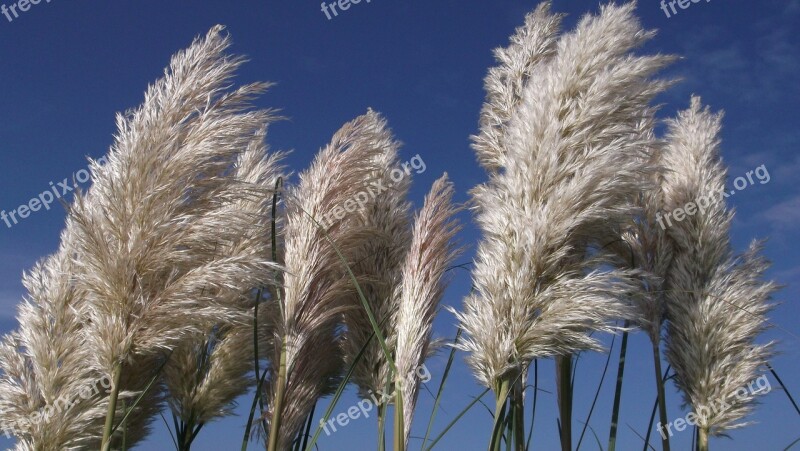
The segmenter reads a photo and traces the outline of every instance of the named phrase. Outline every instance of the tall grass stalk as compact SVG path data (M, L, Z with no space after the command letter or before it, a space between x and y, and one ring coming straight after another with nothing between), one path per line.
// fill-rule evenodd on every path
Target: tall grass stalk
M608 451L615 451L621 401L622 389L623 385L625 365L627 353L628 335L628 331L626 330L622 334L621 347L620 348L616 381L612 408L608 447ZM629 326L628 321L626 321L624 326L625 330Z
M560 356L556 358L557 385L558 391L558 398L560 425L561 425L560 432L561 447L563 451L572 451L572 429L573 387L571 378L572 372L572 355Z
M116 363L113 368L112 373L113 388L109 394L109 399L101 445L101 451L109 451L111 446L111 435L113 429L117 403L119 394L122 371L122 367L121 363Z
M639 56L632 52L653 36L633 16L634 4L602 6L599 14L584 16L572 32L560 33L561 15L550 14L550 2L543 2L512 36L510 45L495 52L498 63L486 77L487 98L482 111L479 134L473 138L473 147L490 180L472 190L478 224L483 232L472 273L475 292L465 299L463 311L456 314L466 337L460 348L468 352L467 360L479 382L506 396L509 379L523 373L534 359L555 357L558 370L562 449L571 449L572 421L571 359L578 352L603 349L594 332L618 332L615 321L635 315L623 294L631 292L635 282L630 271L604 267L613 257L600 245L613 240L634 209L631 199L650 187L646 176L654 169L641 163L654 148L654 138L646 126L652 123L654 109L649 103L670 84L652 77L673 59L663 55ZM493 445L497 445L498 417L494 418ZM496 413L502 413L503 405L496 405Z
M655 369L655 378L659 410L660 424L664 425L669 424L669 420L667 414L664 378L661 374L662 372L660 350L657 342L652 342L653 346L653 357ZM662 434L662 451L669 451L670 447L669 434Z
M672 265L666 277L668 325L666 339L666 357L675 372L675 382L697 419L699 450L708 451L710 437L724 434L728 430L741 426L743 418L752 411L756 395L750 392L745 396L728 397L760 376L773 354L772 343L758 344L755 339L769 327L765 317L772 307L769 301L777 287L775 283L762 280L768 265L761 255L761 244L755 241L743 255L734 255L729 234L733 213L727 209L723 199L716 199L704 211L666 228L675 249ZM721 193L725 188L726 170L719 156L720 146L721 114L714 114L694 96L689 108L670 121L667 134L668 144L664 152L665 184L668 188L664 207L667 212L711 193ZM728 407L716 411L708 408L721 399L725 399Z

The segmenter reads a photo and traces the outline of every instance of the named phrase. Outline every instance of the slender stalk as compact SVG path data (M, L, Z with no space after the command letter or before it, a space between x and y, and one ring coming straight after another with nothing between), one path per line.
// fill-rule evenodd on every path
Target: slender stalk
M506 421L506 434L505 432L506 451L511 451L514 444L514 439L515 433L514 429L516 424L514 416L517 410L513 408L512 401L513 396L511 396L508 401L509 415ZM513 386L512 391L513 393Z
M378 451L385 451L386 444L385 439L385 421L386 409L384 404L380 403L377 408L378 420Z
M698 427L698 451L709 451L709 446L708 429L705 427Z
M534 365L534 374L533 397L532 403L531 422L530 429L527 440L525 448L526 451L530 450L530 446L534 429L535 415L537 402L538 392L538 360L534 359L533 363Z
M109 395L109 401L105 423L101 449L103 451L110 451L111 440L117 403L119 394L120 383L122 372L122 367L121 363L116 363L112 371L113 385L111 392Z
M400 384L403 383L398 381L395 388L395 404L394 427L394 451L405 451L405 435L404 412L402 392Z
M179 428L176 428L178 437L178 451L190 451L193 443L199 433L202 429L204 425L203 423L196 423L196 418L195 413L191 412L187 421L182 421Z
M270 427L269 444L268 451L278 451L281 417L286 389L287 372L286 357L286 345L284 340L281 345L281 349L279 373L276 382L276 395Z
M269 372L268 369L265 369L257 383L256 390L256 394L255 394L252 402L248 420L246 424L245 431L241 447L241 451L246 451L251 432L253 422L261 391L265 380Z
M572 419L572 390L571 377L572 355L557 357L556 365L558 385L558 397L561 428L560 434L562 451L571 451L572 447L571 443L572 437L572 431L571 427Z
M122 443L121 447L122 451L126 451L127 449L127 419L123 419L122 426ZM127 415L127 406L124 400L123 399L122 403L123 413L124 411Z
M628 335L627 329L629 326L629 321L626 320L623 326L625 330L622 335L622 339L618 367L617 379L614 398L612 412L610 432L609 438L608 451L615 451L618 422L621 400L622 388L625 365L625 361L627 349Z
M513 420L513 435L516 451L525 451L525 435L524 412L523 381L521 377L518 377L513 386L511 401Z
M454 425L476 404L481 402L482 404L481 399L491 390L487 387L481 394L475 397L445 428L431 443L432 444L423 450L426 451L431 451L435 446Z
M504 378L496 389L496 404L494 416L494 424L489 449L495 451L499 451L502 439L502 425L505 419L506 403L511 385L510 381L506 378Z
M664 381L661 375L662 373L661 364L660 349L658 341L652 341L656 383L658 399L660 423L664 425L669 423L667 415L665 390L664 387ZM662 434L662 451L670 451L669 434Z
M652 447L649 443L658 406L658 396L656 396L651 412L650 418L648 424L647 431L646 435L644 439L644 446L643 451L647 451L647 449ZM663 379L662 383L667 383L665 382L671 378L668 375L671 369L671 365L668 366L663 375ZM695 448L691 448L694 450Z

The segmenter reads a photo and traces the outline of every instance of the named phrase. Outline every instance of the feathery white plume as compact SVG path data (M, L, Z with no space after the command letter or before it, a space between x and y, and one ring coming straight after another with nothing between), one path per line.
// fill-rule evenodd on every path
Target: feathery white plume
M381 151L372 138L380 135L381 123L374 114L368 113L348 123L335 134L330 144L321 150L308 170L301 174L299 184L288 190L285 200L284 250L283 261L285 272L282 293L278 296L280 305L279 318L274 325L274 337L270 380L266 390L270 412L266 415L270 423L272 445L284 450L291 443L313 406L319 398L333 391L343 366L340 330L341 314L351 306L345 301L356 292L352 282L346 275L344 264L337 254L337 247L349 265L355 263L366 235L361 228L352 226L352 218L344 213L345 203L353 200L365 188L364 183L377 169L375 162ZM326 229L317 223L325 223Z
M376 169L363 183L363 193L368 199L352 218L352 226L370 230L374 235L363 242L360 254L351 269L361 282L361 287L376 321L391 350L396 342L396 324L395 317L399 306L394 291L401 277L400 268L411 240L410 219L410 204L407 199L410 180L406 176L394 181L391 175L393 170L399 170L401 166L398 156L399 142L395 140L384 119L377 113L371 111L366 115L376 122L371 141L379 152L374 161ZM365 346L361 358L355 368L351 379L359 388L360 394L364 399L383 391L392 383L390 379L391 366L374 332L368 316L358 296L351 296L351 308L344 316L344 323L347 329L342 341L346 361L352 362Z
M666 230L675 247L673 262L666 281L668 311L667 357L676 374L675 382L696 414L702 441L707 440L706 434L719 435L730 429L743 426L741 419L751 411L755 396L748 390L740 397L731 395L756 380L772 354L771 343L757 345L756 338L767 326L766 315L771 308L769 300L777 285L762 280L767 264L759 255L760 245L754 242L744 255L737 257L733 256L729 239L729 230L733 213L727 210L722 196L726 172L719 156L719 134L722 114L715 115L701 105L700 98L693 97L690 108L669 123L668 144L664 157L665 175L665 211L673 211L705 196L713 197L716 201L679 221L671 222Z
M612 236L610 230L623 224L633 208L629 200L647 187L642 183L648 170L639 164L653 146L652 136L641 131L641 119L653 115L648 103L669 84L650 77L672 60L665 56L635 56L630 52L654 34L643 30L633 15L634 4L603 6L599 15L583 17L574 32L560 36L553 50L550 44L558 18L548 16L545 5L529 19L530 26L541 28L541 32L520 31L515 39L536 39L542 43L525 47L541 55L517 55L534 62L513 115L499 130L485 131L491 123L482 122L482 134L500 133L502 148L492 150L478 142L481 160L501 169L489 172L490 180L474 190L478 222L486 237L479 245L473 274L475 293L466 299L464 312L457 315L467 337L459 346L470 353L468 360L479 380L490 387L512 374L524 370L532 359L601 348L599 342L588 332L616 330L609 322L631 315L628 307L619 299L632 283L624 272L592 270L598 262L586 258L589 245L603 246Z
M194 440L193 430L219 417L230 415L233 401L252 386L252 379L249 374L254 368L253 321L254 300L253 292L256 287L249 287L243 292L219 291L220 301L239 315L224 317L207 332L187 339L174 351L164 371L166 385L169 391L168 401L184 430L178 432L178 438L187 446ZM232 176L237 183L230 187L242 193L240 198L231 197L230 202L221 204L219 215L242 218L244 232L233 241L220 244L215 255L220 257L250 256L264 261L272 259L271 232L271 202L276 181L283 171L280 164L283 154L279 153L268 155L264 142L265 132L255 134L246 152L240 155ZM273 275L265 267L265 272L258 277L264 281Z
M453 239L460 229L453 216L460 210L452 204L453 186L446 174L433 184L422 208L416 215L411 243L400 271L401 279L395 290L395 296L398 309L395 320L396 336L396 389L402 393L403 411L394 413L404 415L405 441L408 441L420 386L419 371L431 351L431 340L434 316L446 288L445 273L454 260L458 252L453 245Z
M21 439L32 447L95 447L103 431L104 409L139 394L155 375L165 356L185 340L239 315L225 298L265 284L272 278L265 276L274 264L248 249L222 256L217 250L250 234L257 219L243 212L222 214L221 206L250 199L249 193L229 174L239 157L272 118L270 111L249 111L249 101L268 86L259 82L228 92L228 86L242 59L225 55L230 42L219 25L186 50L175 55L164 77L148 89L142 106L118 119L118 133L104 165L92 162L92 185L85 196L78 194L70 210L60 253L34 272L29 287L32 299L20 313L21 332L5 341L3 365L8 361L11 373L24 377L20 364L33 368L34 381L27 380L21 404L30 410L52 402L59 393L73 390L91 380L113 381L112 396L93 396L88 406L82 403L61 415L72 415L61 424L47 423L48 430L29 431ZM145 435L148 419L161 407L162 387L158 382L125 423L129 446ZM25 361L8 357L13 350L25 350ZM122 402L111 412L121 419ZM110 441L115 447L122 427ZM45 352L43 346L56 346L52 352ZM31 316L41 315L39 323Z

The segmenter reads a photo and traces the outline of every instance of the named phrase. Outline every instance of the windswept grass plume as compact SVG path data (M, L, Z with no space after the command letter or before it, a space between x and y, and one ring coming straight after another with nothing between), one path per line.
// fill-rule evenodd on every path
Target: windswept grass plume
M410 219L410 204L407 198L410 180L405 177L395 184L391 178L391 171L401 165L398 156L399 142L394 139L383 118L371 110L367 115L375 123L371 140L378 153L375 158L375 170L362 182L364 187L376 182L390 188L370 199L352 219L355 226L374 230L374 236L364 242L359 256L352 266L353 273L363 280L362 289L372 312L385 338L390 344L396 342L396 324L394 320L398 307L398 300L393 294L401 275L399 270L411 240ZM382 392L391 382L390 378L392 369L379 342L375 339L368 315L357 296L351 296L352 309L343 316L347 331L342 342L346 361L352 362L366 344L360 360L356 365L351 380L358 386L361 398L368 398L374 393Z
M524 38L533 42L522 47L538 54L512 53L533 63L499 61L505 67L526 67L505 81L507 91L522 82L519 104L500 126L484 119L476 145L480 160L490 167L489 181L473 190L478 223L485 236L479 244L473 275L475 293L467 298L459 319L467 337L459 346L470 353L467 360L480 381L500 394L511 381L519 381L533 358L564 356L565 360L576 351L602 349L598 340L590 336L591 331L615 331L612 321L632 314L620 297L632 283L624 272L595 270L600 258L586 258L591 246L599 247L613 239L612 231L626 221L634 207L629 200L646 188L644 174L650 169L639 164L653 148L653 137L640 129L641 119L652 115L650 100L670 83L650 78L672 59L666 56L636 56L631 52L654 35L642 29L633 14L632 4L602 6L599 15L583 17L575 30L556 39L558 18L548 12L549 4L540 5L512 40L512 49ZM490 110L499 90L491 73L488 84ZM490 146L482 136L500 136ZM569 438L569 425L562 424L562 430Z
M369 316L357 296L351 296L351 306L343 316L346 329L343 340L346 361L355 363L352 380L358 387L362 398L372 398L377 393L395 393L407 401L400 404L400 418L405 420L396 438L406 443L420 382L409 375L419 368L431 352L431 332L433 317L444 288L444 271L454 257L451 241L458 228L451 218L459 210L451 205L452 185L445 177L436 182L412 228L408 198L409 179L394 181L389 174L400 166L397 151L399 144L393 137L384 119L371 110L366 116L375 124L367 141L377 150L372 173L362 182L364 186L377 184L391 188L369 200L353 219L350 226L369 231L373 236L363 241L357 258L352 266L353 273L361 280L362 291L397 366L395 372L374 332ZM397 398L386 399L386 404L378 405L378 426L382 428L387 405L396 402Z
M525 22L510 38L509 47L494 49L494 55L499 65L489 69L484 81L486 93L486 100L481 110L479 135L473 136L473 146L479 161L487 171L495 171L502 168L502 155L506 154L505 131L522 101L523 92L540 63L555 54L559 29L564 16L560 14L551 14L551 1L541 2L535 11L526 15Z
M3 375L0 382L0 432L16 436L18 450L75 450L99 446L108 399L97 393L101 372L86 367L85 362L89 357L87 348L83 345L82 326L83 303L74 286L72 257L75 252L72 241L72 227L68 222L58 251L35 266L22 280L29 293L18 312L19 329L5 336L0 344L0 365ZM132 436L140 435L145 431L132 427Z
M177 441L180 448L188 450L202 427L210 421L230 414L235 399L246 392L253 384L250 375L254 368L254 352L253 329L254 303L259 301L254 294L256 286L240 291L221 290L216 293L229 309L237 314L224 317L208 331L185 340L173 353L164 373L169 394L168 401L178 421ZM232 241L218 244L215 256L231 258L246 255L265 261L272 259L271 232L271 200L275 182L284 169L279 165L283 154L279 153L268 155L264 142L265 133L260 132L254 136L246 152L240 155L232 175L237 183L230 186L243 194L240 198L231 197L230 202L220 205L219 217L239 218L249 229ZM265 267L258 279L266 280L272 276L272 271Z
M381 151L373 139L381 125L374 114L367 113L346 124L334 136L330 144L320 151L309 169L302 173L298 184L287 190L285 200L283 263L285 269L283 287L278 297L279 316L274 325L274 340L271 355L271 376L267 387L269 434L267 440L268 450L286 449L299 431L312 408L319 398L334 391L341 374L343 363L340 326L342 313L351 307L347 301L355 292L337 252L341 252L349 266L355 263L365 238L371 236L366 228L354 226L353 216L346 216L334 221L327 230L318 223L324 217L335 217L330 213L365 189L364 183L377 169L375 162Z
M219 293L240 293L269 282L264 273L273 263L248 250L224 256L219 249L251 233L254 218L244 214L220 214L220 206L248 196L228 174L241 154L272 118L270 111L250 111L249 101L268 87L260 82L229 91L230 80L243 60L225 53L231 42L219 25L186 50L175 55L165 76L147 89L143 106L118 118L118 132L104 165L91 165L93 184L85 196L77 196L69 216L75 224L74 241L80 257L74 261L74 282L85 303L83 335L88 353L87 366L114 381L116 390L111 393L103 440L105 450L111 445L119 390L127 390L126 381L137 371L136 380L145 381L156 376L141 373L158 366L152 361L162 359L187 338L206 332L216 324L238 314L237 309L230 307Z
M666 282L668 309L667 357L675 371L676 384L697 416L700 450L708 450L708 435L720 435L731 429L743 426L742 419L751 411L754 401L752 394L731 400L725 409L711 409L715 402L744 387L762 373L772 353L772 343L756 344L756 338L767 327L766 316L770 309L769 299L777 287L774 283L761 280L768 264L759 256L760 244L754 242L742 256L734 256L730 245L729 230L733 215L721 200L666 229L675 249L673 263ZM707 107L702 109L700 98L693 97L690 108L669 123L668 144L664 157L665 175L665 212L710 193L721 193L724 187L726 171L719 156L721 114L712 114Z
M595 262L584 258L589 243L608 237L609 224L623 224L633 207L629 201L643 189L640 153L652 147L652 137L641 132L637 122L649 113L648 101L667 85L661 81L651 81L649 77L671 59L663 56L634 57L629 52L653 34L642 30L632 15L633 5L603 7L600 16L583 18L575 32L565 35L557 43L557 53L540 61L524 91L524 99L510 123L504 128L505 148L495 154L503 170L490 175L489 181L473 190L478 222L486 236L480 244L474 272L476 294L468 298L459 319L469 335L462 347L471 353L469 361L481 382L488 386L536 358L569 353L585 349L600 349L599 343L587 335L590 330L613 330L606 321L630 314L618 300L618 273L590 271Z
M401 278L395 290L395 297L398 309L394 322L396 329L396 372L395 389L401 397L401 405L396 404L395 416L403 418L403 428L395 430L395 434L403 434L403 449L407 446L421 381L416 377L408 377L424 364L425 360L432 351L431 342L434 317L446 287L445 273L459 252L452 243L460 227L453 217L460 209L452 204L454 190L446 174L433 184L422 208L415 217L411 243L400 271Z

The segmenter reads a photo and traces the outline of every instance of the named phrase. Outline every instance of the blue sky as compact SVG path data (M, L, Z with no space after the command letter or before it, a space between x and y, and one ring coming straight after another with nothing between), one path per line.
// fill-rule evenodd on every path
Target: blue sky
M11 22L0 16L0 209L10 211L86 166L85 156L102 157L111 142L115 113L140 104L145 86L160 76L171 54L217 23L226 24L234 40L234 50L251 58L241 72L240 81L270 80L278 83L257 105L280 108L290 119L272 126L268 140L273 149L294 149L289 161L295 171L303 169L339 126L370 107L384 114L403 145L404 161L419 153L428 169L415 177L412 197L418 204L432 182L446 170L455 182L460 202L467 199L466 191L485 178L469 147L468 136L476 131L486 69L493 63L491 49L503 44L537 1L363 1L329 21L316 1L245 0L240 2L127 0L114 2L53 0L34 5ZM698 94L714 109L724 109L723 152L732 179L763 164L770 172L770 182L747 187L729 200L738 212L733 227L734 245L741 251L750 239L770 237L764 253L775 264L768 275L786 286L775 298L780 304L770 317L775 327L763 338L777 340L780 353L772 363L796 394L800 394L798 347L800 306L796 304L800 257L797 252L800 192L795 184L800 167L796 112L800 106L800 37L800 0L717 0L697 3L667 18L656 0L641 0L638 9L645 27L661 30L645 50L679 54L685 57L666 72L684 81L659 99L663 118L687 107L690 94ZM22 295L21 272L55 249L64 218L62 206L38 212L9 228L0 221L0 333L15 328L15 307ZM640 333L632 336L620 429L620 449L640 449L642 442L631 429L643 434L654 397L648 340ZM712 447L725 450L782 449L797 438L800 421L783 394L776 388L752 417L758 424L730 434L735 441L715 440ZM555 389L552 363L540 364L540 391L534 439L538 449L556 449ZM439 432L480 390L459 355L433 432ZM478 406L450 431L439 449L483 449L487 440L491 421L485 408ZM360 420L321 440L321 449L373 449L376 426L373 418ZM238 449L244 419L236 416L208 426L200 435L196 450ZM575 418L585 418L606 357L595 353L580 358ZM607 439L613 374L608 375L591 424L604 444ZM571 27L582 13L596 10L598 2L554 1L554 10L570 13L566 24ZM469 286L468 272L458 271L443 303L458 307ZM140 449L159 450L172 447L163 424L158 422L153 435ZM424 435L432 397L423 391L414 435ZM444 310L436 321L436 335L451 338L455 332L453 316ZM459 238L469 251L461 260L469 261L477 233L464 213L465 230ZM433 379L429 387L435 393L447 356L441 356L428 363ZM684 416L676 390L668 387L670 419ZM676 449L688 449L691 432L676 435ZM350 392L335 411L343 411L356 400ZM581 448L598 449L589 432Z

